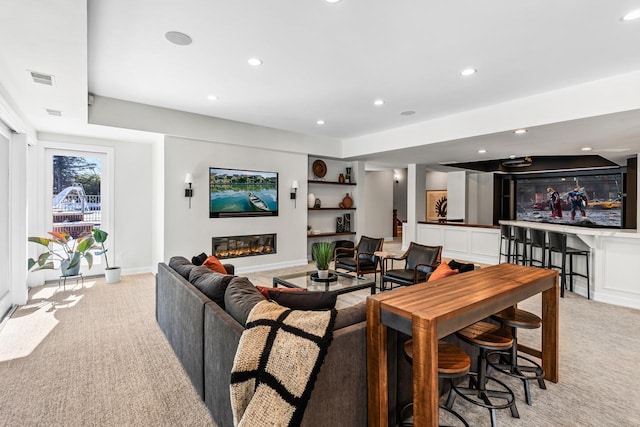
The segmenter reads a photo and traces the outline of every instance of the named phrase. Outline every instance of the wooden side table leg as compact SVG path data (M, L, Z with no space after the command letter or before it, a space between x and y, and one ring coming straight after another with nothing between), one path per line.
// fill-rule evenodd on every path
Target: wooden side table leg
M545 374L545 379L558 383L559 359L559 304L560 292L558 284L558 275L556 271L554 287L546 290L542 293L542 364Z
M388 420L388 383L387 360L387 328L381 322L381 311L379 302L371 299L367 299L367 367L368 407L368 427L383 427L387 426Z
M439 422L438 405L439 390L438 383L438 346L437 325L435 321L428 319L422 319L414 315L412 320L413 346L413 381L414 425L437 427Z

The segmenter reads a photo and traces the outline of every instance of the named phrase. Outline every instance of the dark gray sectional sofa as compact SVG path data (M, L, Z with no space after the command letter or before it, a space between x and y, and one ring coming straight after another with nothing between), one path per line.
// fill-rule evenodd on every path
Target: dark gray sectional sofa
M221 275L194 266L183 257L173 257L169 264L159 263L156 281L156 315L158 323L201 397L204 401L219 427L233 426L229 391L230 375L237 346L250 310L256 303L265 298L247 278ZM334 329L333 339L315 385L302 422L302 426L365 426L367 422L366 343L365 301L357 305L339 310ZM411 383L410 370L402 375L405 379L401 381L400 394L410 398ZM395 385L395 372L391 372L390 387ZM198 284L200 290L190 282ZM205 295L202 290L208 293L212 298Z

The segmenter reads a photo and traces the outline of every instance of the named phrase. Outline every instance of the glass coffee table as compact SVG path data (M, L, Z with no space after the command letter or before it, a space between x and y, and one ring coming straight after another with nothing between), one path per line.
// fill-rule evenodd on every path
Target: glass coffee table
M338 294L342 294L368 288L370 288L372 295L376 293L376 286L375 281L364 277L358 278L354 276L338 272L331 270L329 273L337 275L337 280L328 282L317 281L311 280L311 275L317 272L312 271L290 274L273 278L273 287L282 286L292 288L303 288L313 292L332 292Z

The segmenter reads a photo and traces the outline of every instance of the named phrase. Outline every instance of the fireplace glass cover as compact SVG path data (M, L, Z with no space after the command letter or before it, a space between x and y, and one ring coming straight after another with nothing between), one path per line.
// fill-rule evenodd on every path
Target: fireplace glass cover
M223 237L212 237L212 252L218 259L223 259L272 254L276 254L276 234L262 234L258 235L231 236Z

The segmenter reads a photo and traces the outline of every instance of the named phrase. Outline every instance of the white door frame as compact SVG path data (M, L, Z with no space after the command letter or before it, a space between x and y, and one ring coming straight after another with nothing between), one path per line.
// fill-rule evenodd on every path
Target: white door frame
M106 146L46 141L40 141L38 145L40 152L38 158L39 170L41 174L38 192L42 209L38 209L39 214L37 220L38 235L44 235L51 229L52 219L52 207L50 202L52 183L52 155L86 156L99 155L104 158L101 169L101 199L106 208L101 210L101 227L113 237L114 221L114 196L113 192L114 186L114 148ZM95 265L90 271L84 265L80 270L85 276L104 273L104 263ZM53 280L59 278L59 271L45 271L44 280ZM106 242L111 255L116 254L115 239L111 238Z

